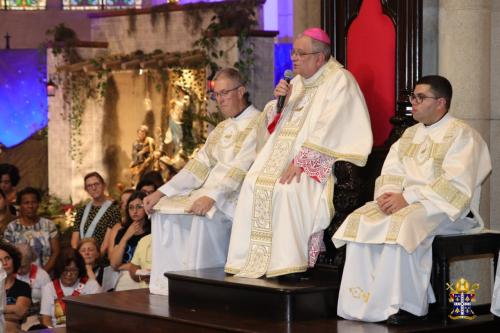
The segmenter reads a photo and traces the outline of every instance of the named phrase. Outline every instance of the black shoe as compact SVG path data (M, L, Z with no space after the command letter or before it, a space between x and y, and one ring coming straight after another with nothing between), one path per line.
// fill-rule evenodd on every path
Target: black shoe
M392 325L405 325L410 324L421 321L426 319L426 316L417 316L403 310L399 310L398 313L392 315L388 317L387 322L387 324Z

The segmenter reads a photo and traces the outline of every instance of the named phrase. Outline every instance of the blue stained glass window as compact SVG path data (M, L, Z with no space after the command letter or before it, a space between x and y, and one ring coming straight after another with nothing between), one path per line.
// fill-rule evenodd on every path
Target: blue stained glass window
M63 0L63 9L68 10L88 10L111 9L120 9L135 8L139 9L142 5L142 0Z
M45 80L46 76L46 61L45 54L41 54L38 49L24 49L20 50L0 50L0 144L10 148L22 142L39 130L47 126L48 120L47 91Z
M42 10L46 9L46 0L1 0L1 5L3 9L10 10Z
M275 85L282 79L284 74L285 70L289 69L293 69L293 65L291 60L290 53L294 45L290 43L282 43L280 44L275 44L275 50L274 48L275 55L274 60L275 58Z

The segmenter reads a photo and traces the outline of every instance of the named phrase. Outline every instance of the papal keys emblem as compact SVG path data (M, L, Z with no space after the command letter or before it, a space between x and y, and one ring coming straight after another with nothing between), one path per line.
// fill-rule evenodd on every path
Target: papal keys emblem
M475 290L479 288L479 283L474 283L471 287L467 279L461 278L455 282L454 288L449 284L447 284L447 289L450 290L449 298L449 302L453 304L453 308L451 312L448 317L453 320L460 319L474 320L476 316L472 310L472 302L476 302L476 297Z

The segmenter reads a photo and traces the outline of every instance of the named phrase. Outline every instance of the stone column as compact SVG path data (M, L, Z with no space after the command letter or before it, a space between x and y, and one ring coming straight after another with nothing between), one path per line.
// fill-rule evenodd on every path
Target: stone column
M490 60L491 64L490 71L490 92L491 96L490 131L491 142L490 147L490 151L492 158L494 172L490 177L491 192L490 221L490 228L500 230L500 207L498 199L500 196L500 176L498 171L500 170L500 147L497 143L500 136L500 47L500 1L496 0L492 2L491 15L491 55Z
M293 10L294 16L293 18L294 36L302 32L307 28L312 27L321 27L321 0L293 0Z
M454 92L451 110L452 114L466 121L481 133L486 142L490 143L491 91L491 26L491 0L440 0L439 5L439 57L438 61L439 73L449 79L453 86ZM481 286L478 296L478 305L487 301L491 298L491 265L489 259L460 261L452 266L451 277L452 281L460 277L465 277L473 282L479 282ZM490 183L494 182L495 172L491 178L485 183L482 190L481 213L487 227L494 218L490 218L490 201L494 200L490 192Z

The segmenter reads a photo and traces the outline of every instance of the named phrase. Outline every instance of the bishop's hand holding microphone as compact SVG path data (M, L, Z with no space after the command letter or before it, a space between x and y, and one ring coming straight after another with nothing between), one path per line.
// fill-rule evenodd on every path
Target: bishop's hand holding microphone
M291 70L286 70L284 74L284 78L279 82L275 89L274 94L274 95L277 99L277 113L281 113L291 91L292 87L293 86L289 84L293 74Z

